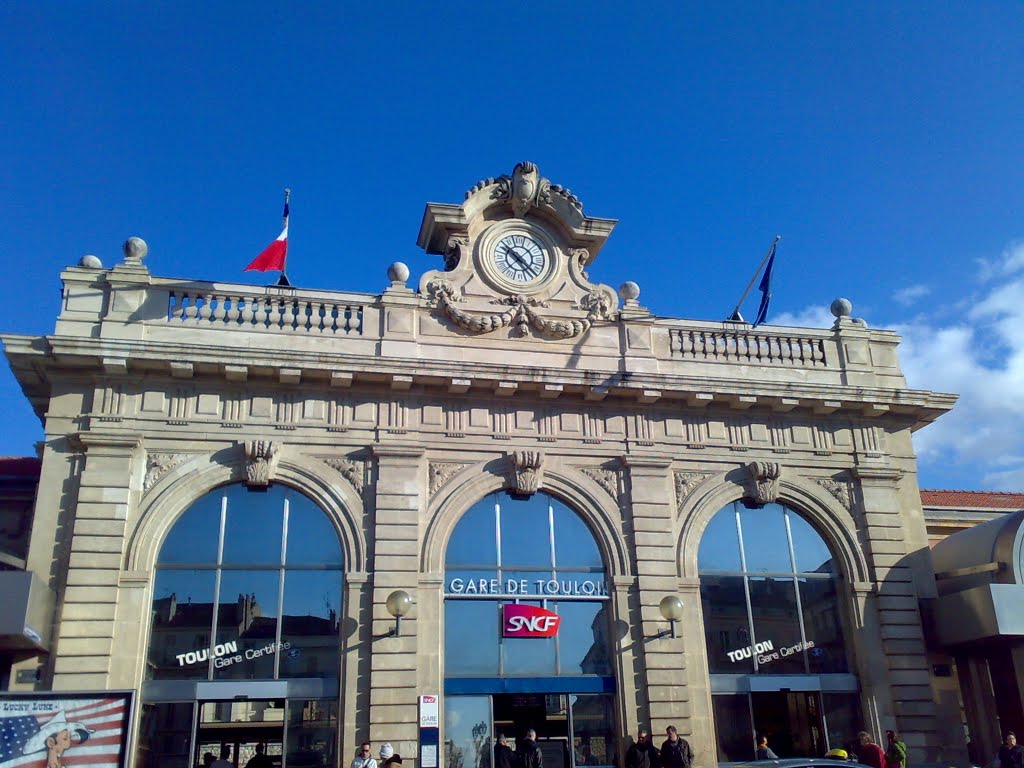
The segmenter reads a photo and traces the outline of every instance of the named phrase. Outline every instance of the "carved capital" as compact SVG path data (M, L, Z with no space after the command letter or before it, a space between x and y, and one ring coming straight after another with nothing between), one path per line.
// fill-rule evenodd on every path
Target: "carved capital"
M244 448L246 463L246 481L249 486L266 487L272 481L281 445L277 442L266 440L253 440L244 443Z
M756 461L747 465L747 470L749 474L748 489L748 497L758 505L764 505L776 501L779 495L779 480L781 473L781 467L779 463Z
M544 456L542 451L515 451L509 454L509 459L513 470L510 479L512 489L514 493L525 495L532 495L540 488L543 472L542 465Z

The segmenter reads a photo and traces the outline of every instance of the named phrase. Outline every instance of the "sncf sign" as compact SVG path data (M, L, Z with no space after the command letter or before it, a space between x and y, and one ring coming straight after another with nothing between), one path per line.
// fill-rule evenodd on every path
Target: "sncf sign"
M542 608L530 605L505 603L502 610L503 637L520 638L536 638L553 637L557 634L561 619L557 614Z

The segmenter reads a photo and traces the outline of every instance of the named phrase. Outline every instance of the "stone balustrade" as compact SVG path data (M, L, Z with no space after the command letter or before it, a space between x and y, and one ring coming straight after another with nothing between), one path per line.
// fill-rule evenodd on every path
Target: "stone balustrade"
M671 328L669 332L671 357L687 360L730 362L772 366L789 366L807 368L827 367L829 363L826 353L826 344L823 338L803 334L779 333L751 329L739 331L684 328Z
M363 304L343 301L336 301L300 296L193 290L170 290L168 294L167 322L188 327L218 327L255 331L333 335L361 334L363 327Z

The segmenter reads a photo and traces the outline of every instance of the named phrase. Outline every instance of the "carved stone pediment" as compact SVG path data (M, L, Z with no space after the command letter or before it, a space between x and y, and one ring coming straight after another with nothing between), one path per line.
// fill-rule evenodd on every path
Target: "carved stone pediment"
M524 495L531 495L537 492L541 484L543 473L542 467L544 456L542 451L515 451L509 454L509 459L511 466L510 486L513 493Z
M428 204L418 242L429 253L443 255L445 269L428 271L421 278L420 293L450 329L473 334L501 333L507 336L533 335L550 339L578 338L599 321L612 319L618 308L618 296L610 286L591 283L584 268L592 262L615 224L612 220L587 217L579 200L572 193L542 177L535 163L519 163L511 174L487 179L472 187L461 205Z
M268 486L273 477L276 466L276 460L280 451L280 443L267 440L255 440L245 442L243 446L246 460L246 481L248 485L256 487L264 487Z
M771 462L755 461L747 465L747 470L749 477L747 484L747 494L746 498L760 506L776 501L779 496L779 479L781 475L781 464Z

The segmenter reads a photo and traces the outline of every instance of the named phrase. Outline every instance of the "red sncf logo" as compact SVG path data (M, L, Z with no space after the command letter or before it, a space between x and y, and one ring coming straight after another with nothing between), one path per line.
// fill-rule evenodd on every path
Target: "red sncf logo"
M530 605L514 604L504 604L502 613L503 637L520 638L534 638L553 637L557 634L561 619L557 614L542 608Z

